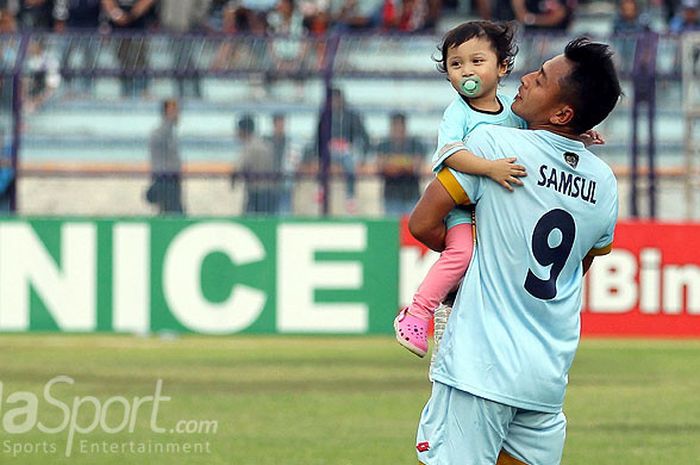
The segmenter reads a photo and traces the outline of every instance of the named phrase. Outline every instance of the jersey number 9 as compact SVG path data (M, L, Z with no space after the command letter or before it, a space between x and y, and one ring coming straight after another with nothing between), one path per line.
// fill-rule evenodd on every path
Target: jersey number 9
M575 222L571 214L561 209L554 209L543 215L536 224L532 236L532 249L533 255L537 262L544 267L551 266L549 278L544 280L535 275L529 268L524 287L533 297L544 300L550 300L556 297L557 293L556 282L572 250L576 232ZM561 235L561 239L556 246L550 246L550 236L557 229Z

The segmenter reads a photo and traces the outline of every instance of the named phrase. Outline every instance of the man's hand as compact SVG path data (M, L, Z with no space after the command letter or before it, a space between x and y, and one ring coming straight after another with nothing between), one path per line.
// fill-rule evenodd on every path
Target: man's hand
M514 190L512 185L522 186L523 182L517 178L527 176L526 170L524 166L515 164L517 158L513 157L491 161L487 175L494 181L511 192Z

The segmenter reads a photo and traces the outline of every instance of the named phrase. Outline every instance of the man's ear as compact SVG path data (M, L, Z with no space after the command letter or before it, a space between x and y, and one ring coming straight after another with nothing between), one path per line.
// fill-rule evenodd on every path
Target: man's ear
M574 117L574 109L570 105L566 105L561 108L549 118L550 123L559 126L566 126L571 122Z

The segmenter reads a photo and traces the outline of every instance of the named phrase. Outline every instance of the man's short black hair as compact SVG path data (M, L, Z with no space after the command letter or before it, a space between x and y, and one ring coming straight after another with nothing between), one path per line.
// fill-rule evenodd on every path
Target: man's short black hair
M399 111L395 111L390 114L390 119L392 122L395 121L400 121L405 124L406 122L406 117L405 113Z
M518 48L515 42L515 33L517 29L517 22L470 21L457 26L449 31L444 37L442 43L438 48L440 55L433 58L437 63L438 70L442 73L447 73L447 66L446 62L449 48L456 47L474 38L486 38L491 44L493 49L496 53L499 64L502 63L506 64L506 76L512 71Z
M255 130L255 125L254 120L252 116L248 114L244 114L238 121L238 128L242 133L247 134L253 134Z
M571 73L560 81L563 98L574 107L574 116L569 126L578 133L582 133L591 129L604 120L615 107L622 93L618 77L612 58L613 53L609 46L605 44L592 42L586 37L580 37L567 44L563 55L574 65Z

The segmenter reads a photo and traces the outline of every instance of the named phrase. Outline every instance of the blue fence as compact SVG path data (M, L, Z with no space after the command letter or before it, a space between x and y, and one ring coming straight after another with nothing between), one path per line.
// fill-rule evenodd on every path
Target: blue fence
M397 192L395 167L383 165L377 151L392 131L392 115L403 114L406 126L424 160L434 150L435 136L442 111L453 96L432 59L440 38L433 36L335 36L316 38L140 35L77 35L35 34L0 37L0 64L0 126L17 180L10 189L13 209L28 213L50 213L51 201L33 208L36 198L56 199L73 188L57 179L90 179L92 184L75 187L74 202L83 202L86 188L94 199L110 197L130 181L138 181L133 194L143 203L151 178L149 147L153 128L158 127L161 101L177 95L183 108L178 134L183 180L192 202L208 208L186 210L202 214L245 214L251 197L259 196L262 203L274 201L261 212L312 215L326 215L340 212L373 214L385 211L387 185ZM649 153L645 195L653 217L657 166L680 166L683 150L683 126L677 115L681 105L679 37L648 35L597 38L614 46L627 97L602 128L609 142L597 151L612 164L629 169L634 182L640 164L639 155ZM503 92L514 93L520 76L561 51L571 36L522 36L514 72L504 83ZM285 151L272 165L243 169L237 155L245 144L238 135L241 121L251 115L256 132L276 151ZM332 105L333 89L339 89L360 124L340 124L351 147L338 147L331 123L343 115ZM407 164L402 172L410 184L430 174L422 163ZM239 202L239 207L217 210L209 207L238 188L226 202ZM642 194L633 183L629 216L640 215L636 201ZM405 206L415 201L416 189L405 189ZM135 208L104 213L137 214L152 211ZM275 139L274 127L285 126L284 139ZM368 198L379 203L377 208L364 209ZM331 155L345 150L352 156L345 158ZM110 191L104 178L117 181ZM42 192L32 182L41 178ZM83 213L78 208L58 213ZM109 202L120 204L119 196Z

